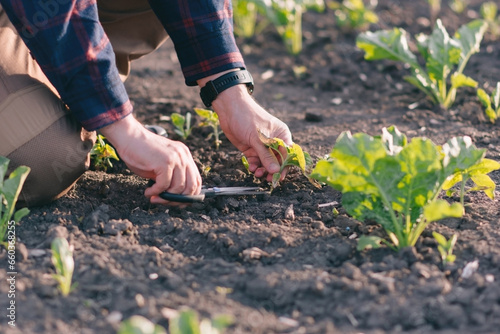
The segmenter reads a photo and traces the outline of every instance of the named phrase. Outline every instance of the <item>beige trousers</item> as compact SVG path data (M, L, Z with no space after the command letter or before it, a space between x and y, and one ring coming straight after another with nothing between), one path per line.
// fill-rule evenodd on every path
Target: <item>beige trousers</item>
M0 6L0 155L10 159L9 172L21 165L29 166L31 171L25 183L18 202L19 205L32 206L44 204L58 198L66 193L89 167L89 153L95 141L95 133L85 131L61 101L58 94L45 76ZM123 81L129 74L131 61L151 52L161 45L167 38L167 34L149 6L147 0L98 0L99 17L115 51L117 66Z

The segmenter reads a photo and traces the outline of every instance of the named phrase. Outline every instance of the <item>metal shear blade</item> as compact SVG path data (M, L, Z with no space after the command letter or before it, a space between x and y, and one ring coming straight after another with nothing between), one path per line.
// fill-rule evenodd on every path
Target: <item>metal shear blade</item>
M183 203L190 203L203 202L205 198L209 198L219 196L240 196L264 194L265 193L262 188L258 187L213 187L211 188L204 188L199 195L188 195L174 194L166 192L161 193L159 196L163 199L174 202Z

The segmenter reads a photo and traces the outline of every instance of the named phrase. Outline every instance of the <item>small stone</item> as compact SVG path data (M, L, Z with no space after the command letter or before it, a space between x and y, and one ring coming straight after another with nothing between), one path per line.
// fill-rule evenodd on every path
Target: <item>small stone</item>
M102 230L103 234L112 235L124 234L128 234L132 231L133 225L128 219L119 219L117 220L113 219L108 221L109 222L103 226Z
M324 229L325 227L324 223L321 221L314 221L311 223L311 227L317 229Z
M305 115L305 120L309 122L319 122L323 121L323 117L321 114L312 112L306 112Z
M234 198L231 197L227 198L227 204L231 207L235 209L239 207L239 201Z
M310 223L309 224L313 222L313 219L310 217L303 217L301 220L302 223L306 223L306 224Z
M294 220L295 220L295 216L294 211L293 204L290 204L285 211L285 219Z
M101 205L94 211L89 215L85 217L82 223L84 231L85 230L98 229L99 225L107 223L109 219L108 210L109 212L109 206L107 205Z
M333 98L331 101L332 104L334 105L338 105L342 104L343 101L342 98Z

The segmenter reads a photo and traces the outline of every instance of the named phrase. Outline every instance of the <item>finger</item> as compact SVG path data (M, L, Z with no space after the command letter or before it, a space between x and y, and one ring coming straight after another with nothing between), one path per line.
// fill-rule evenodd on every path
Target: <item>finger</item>
M256 169L254 173L255 177L259 178L263 177L267 174L267 170L265 168L261 167L257 169ZM268 174L271 175L273 174Z
M147 188L146 189L144 193L146 197L150 198L153 196L158 196L159 194L167 189L169 189L171 185L172 175L173 170L170 168L166 168L166 169L163 173L156 176L155 183L151 186Z
M152 196L154 197L151 197L150 201L152 204L169 205L167 206L177 207L181 209L189 206L189 204L183 203L174 202L170 201L163 200L161 197L157 196Z
M267 171L267 172L272 174L276 173L280 171L280 166L276 157L272 150L268 148L262 143L261 143L259 139L258 142L254 143L254 148L263 166Z
M254 172L258 169L257 168L261 166L261 163L259 158L254 156L247 156L247 160L249 164L249 170L250 172Z
M186 185L187 185L186 175L185 171L178 167L177 166L174 170L172 174L172 179L169 187L165 189L167 191L174 194L185 194Z

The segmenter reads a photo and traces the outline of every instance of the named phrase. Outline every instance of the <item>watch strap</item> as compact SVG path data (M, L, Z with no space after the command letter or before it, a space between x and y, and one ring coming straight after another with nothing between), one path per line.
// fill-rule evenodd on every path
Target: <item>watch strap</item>
M250 73L246 70L241 70L230 72L223 75L213 80L208 81L205 86L201 88L200 93L201 98L206 107L211 107L212 103L220 93L229 88L239 84L246 84L250 95L252 94L254 88L253 79Z

